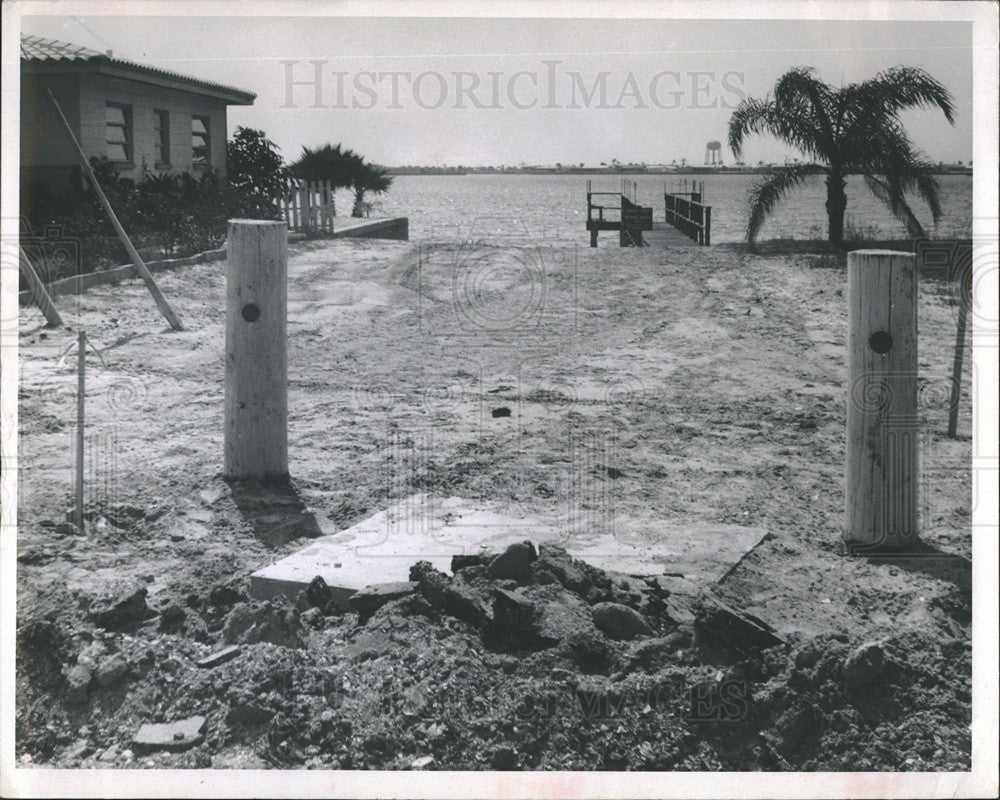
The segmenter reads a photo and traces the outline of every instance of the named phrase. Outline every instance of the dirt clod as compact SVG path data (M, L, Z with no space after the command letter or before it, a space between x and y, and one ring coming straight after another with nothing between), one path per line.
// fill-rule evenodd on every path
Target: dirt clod
M507 579L514 580L520 583L525 583L531 580L531 565L537 558L536 550L531 542L519 542L511 545L503 552L491 560L488 566L488 574L495 579Z
M118 591L108 595L102 596L91 602L88 615L94 623L109 630L118 630L143 621L155 615L146 604L147 588L139 583L133 583Z
M108 688L117 684L128 672L129 668L127 662L120 656L116 654L103 658L99 663L96 672L96 680L98 685L103 688Z
M885 660L884 652L879 643L867 642L850 652L843 663L842 672L844 680L849 684L862 684L878 682L882 677Z
M417 588L418 584L414 582L398 582L394 583L380 584L364 588L350 597L349 603L352 610L358 613L362 621L368 618L381 607L392 601L397 600L412 594Z
M611 602L597 603L592 609L593 620L597 627L610 638L618 640L628 640L641 636L652 636L653 632L646 620L638 611L623 604Z

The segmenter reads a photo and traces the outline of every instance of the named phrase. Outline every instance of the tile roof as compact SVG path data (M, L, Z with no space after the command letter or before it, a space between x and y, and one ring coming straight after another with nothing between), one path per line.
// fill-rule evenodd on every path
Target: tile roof
M95 58L108 57L108 55L85 47L69 43L37 36L22 35L20 46L22 59L29 60L90 60Z
M234 87L208 81L114 57L112 51L105 53L75 44L43 37L21 34L21 61L46 62L82 62L111 65L140 73L159 76L183 82L195 87L244 96L249 104L257 96L253 93Z

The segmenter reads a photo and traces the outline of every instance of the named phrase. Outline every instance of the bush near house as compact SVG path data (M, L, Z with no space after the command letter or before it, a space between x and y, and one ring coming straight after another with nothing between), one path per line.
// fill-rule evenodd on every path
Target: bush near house
M256 219L281 219L279 201L285 193L287 182L291 174L275 144L266 138L266 134L262 131L242 127L238 127L233 137L227 144L227 164L230 199L234 210L246 217Z
M283 193L288 171L276 146L260 131L240 127L227 145L227 179L212 169L194 174L145 174L139 183L120 177L111 161L91 159L95 174L113 209L143 258L150 260L190 255L221 246L225 239L228 218L279 219L280 213L278 202ZM55 194L40 184L21 183L21 212L34 232L58 225L62 237L79 241L82 264L35 264L45 282L82 272L106 269L131 262L89 183L74 192Z

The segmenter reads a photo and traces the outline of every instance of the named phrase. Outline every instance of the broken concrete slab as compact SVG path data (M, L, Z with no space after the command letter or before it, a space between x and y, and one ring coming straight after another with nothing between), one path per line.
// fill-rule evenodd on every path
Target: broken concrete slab
M599 635L591 616L591 608L582 600L573 594L557 590L550 585L532 588L530 596L537 610L537 615L534 621L534 629L541 642L552 645L569 640L579 634L585 641Z
M212 668L222 664L236 657L240 653L242 648L238 645L234 645L212 654L195 662L195 665L201 668Z
M694 629L699 638L717 646L745 653L753 649L765 649L784 643L769 624L754 615L735 609L713 596L706 594L699 598L694 609Z
M506 578L515 580L521 583L527 583L531 578L531 563L536 560L537 556L534 546L530 541L513 543L505 550L490 561L487 569L489 574L493 578Z
M721 580L730 569L764 538L766 531L761 527L694 521L674 522L616 519L614 534L604 533L590 540L567 544L567 548L573 556L605 571L641 577L671 573L705 586Z
M382 584L366 587L361 590L350 598L351 609L357 612L362 619L369 617L380 608L391 601L399 599L413 593L416 589L418 584L411 581Z
M349 609L349 597L366 586L408 581L410 565L423 560L442 572L479 564L480 552L501 553L511 545L528 540L541 544L531 569L548 569L564 584L586 583L586 576L569 569L556 552L545 556L545 546L564 546L571 556L607 572L636 577L679 573L703 587L717 581L766 535L762 528L710 523L665 523L648 519L615 519L615 533L583 531L569 539L567 516L541 519L500 514L486 503L418 494L407 498L345 530L326 532L335 525L320 514L315 518L324 534L301 550L252 574L250 592L254 598L266 600L282 595L292 599L319 575L331 589L333 601L343 610Z
M407 582L411 565L418 561L426 561L442 572L448 572L454 554L473 554L483 549L501 551L509 545L527 538L556 537L556 531L538 521L508 517L457 498L439 499L423 494L410 497L345 530L322 536L300 551L252 574L250 592L256 599L270 599L280 595L293 597L319 575L332 590L334 601L346 611L349 597L364 587L380 583ZM320 516L316 518L321 527L332 524Z
M137 747L149 749L158 749L181 750L193 746L201 741L206 719L202 716L194 716L189 718L169 723L150 723L142 725L133 738L133 744Z
M461 579L450 580L446 574L435 568L428 561L419 561L411 567L409 575L417 590L431 607L477 627L483 624L489 618L489 613L481 600L471 588Z

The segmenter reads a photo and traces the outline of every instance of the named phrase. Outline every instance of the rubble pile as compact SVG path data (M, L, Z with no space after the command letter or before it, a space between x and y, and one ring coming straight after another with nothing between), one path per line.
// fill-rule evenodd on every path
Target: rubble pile
M850 642L845 635L785 641L764 621L707 593L692 603L672 596L667 580L608 574L572 557L560 547L522 542L496 553L454 556L451 576L422 561L412 565L408 581L367 587L350 598L350 610L341 609L319 577L294 599L254 602L239 581L179 597L158 609L149 608L143 586L124 586L116 596L95 598L64 614L29 620L18 631L18 685L26 712L18 717L21 762L59 766L399 769L941 769L943 754L966 751L968 643L960 639L920 642L921 659L912 659L913 641Z

